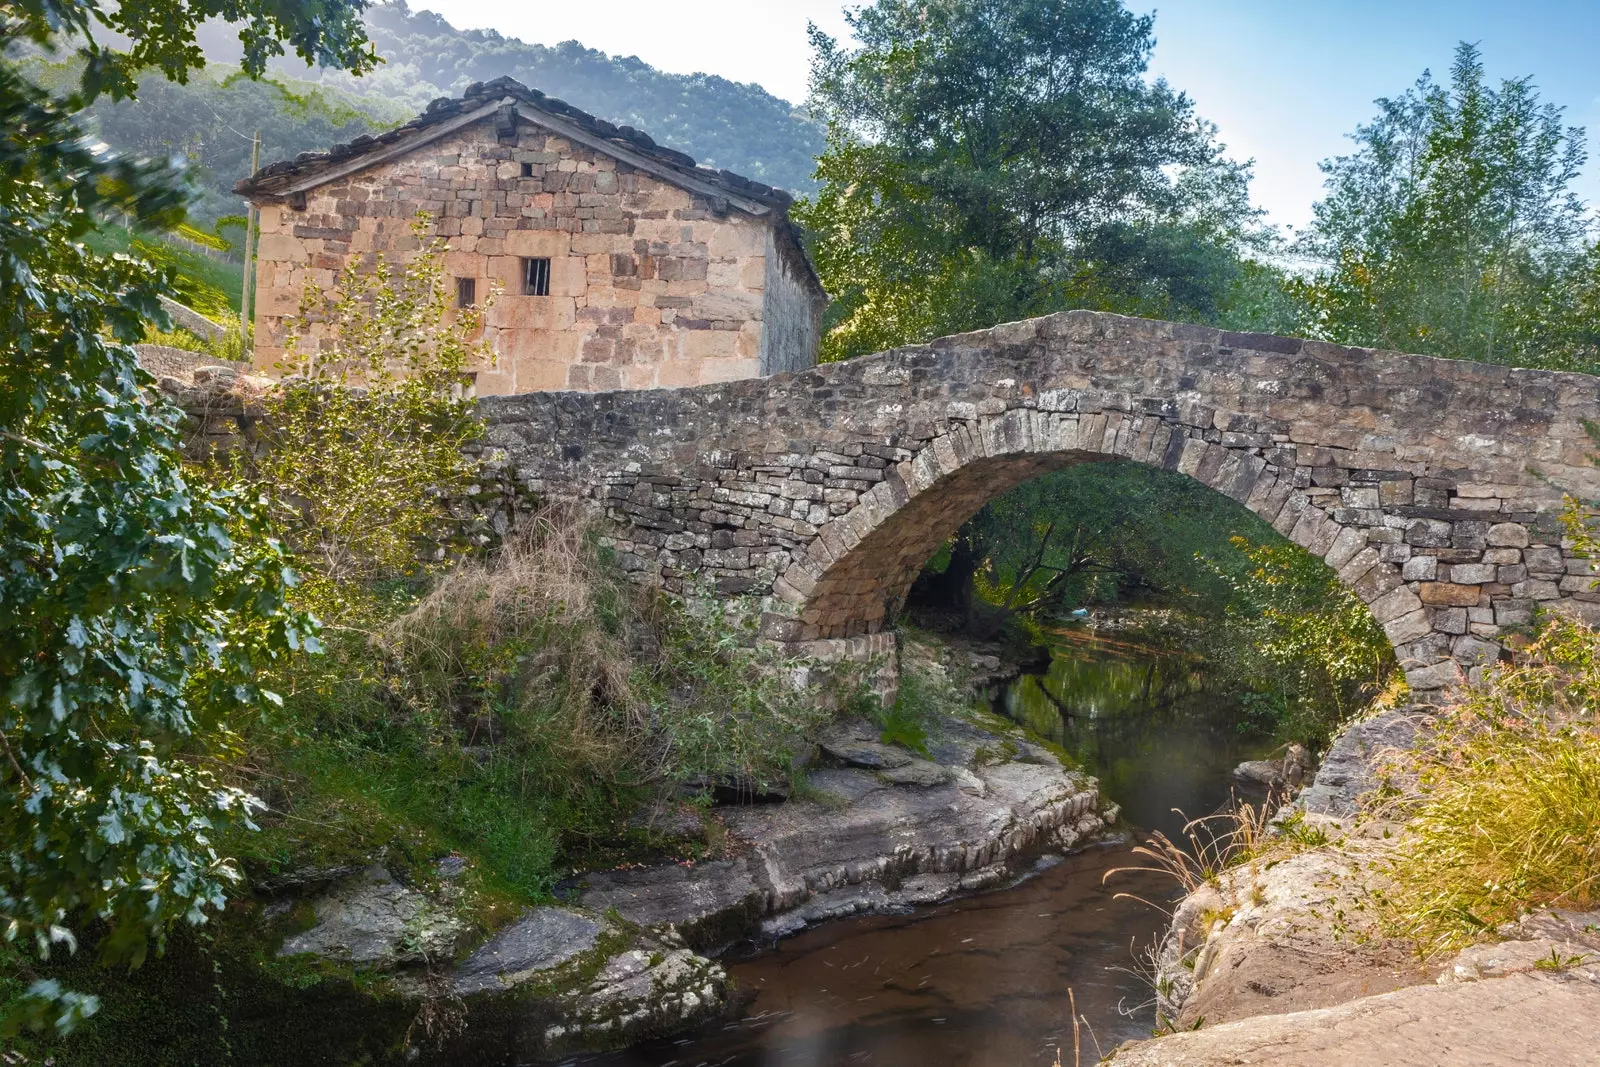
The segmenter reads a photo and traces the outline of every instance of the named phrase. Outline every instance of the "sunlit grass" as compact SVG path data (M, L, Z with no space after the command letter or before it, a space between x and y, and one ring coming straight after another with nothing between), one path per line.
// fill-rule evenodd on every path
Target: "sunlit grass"
M1406 821L1388 862L1392 886L1383 896L1393 928L1429 956L1481 939L1528 910L1544 906L1588 908L1600 905L1600 728L1594 716L1600 692L1600 634L1578 623L1555 619L1515 666L1503 667L1440 717L1440 734L1427 750L1410 758L1417 785L1395 804Z

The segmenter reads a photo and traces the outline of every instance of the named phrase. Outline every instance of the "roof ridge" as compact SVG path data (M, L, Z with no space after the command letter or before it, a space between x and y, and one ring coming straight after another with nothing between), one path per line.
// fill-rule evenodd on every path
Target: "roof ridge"
M405 136L469 113L507 96L580 127L584 132L644 156L656 164L683 173L685 177L722 188L731 193L786 210L793 201L791 193L727 170L700 166L693 157L658 144L651 136L631 126L611 123L505 75L488 81L471 83L460 97L434 98L420 115L380 134L366 134L322 152L303 152L291 159L271 163L236 184L235 191L242 195L277 195L299 180L315 177L318 172L402 140Z

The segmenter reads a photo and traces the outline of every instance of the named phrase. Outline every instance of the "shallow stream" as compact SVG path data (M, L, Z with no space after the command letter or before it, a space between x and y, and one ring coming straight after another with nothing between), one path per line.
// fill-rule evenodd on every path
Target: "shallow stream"
M1176 895L1170 877L1127 871L1101 881L1111 868L1141 865L1129 842L1097 848L1055 863L1012 888L899 915L869 916L818 926L728 968L750 1000L739 1020L677 1040L642 1044L622 1053L571 1061L589 1067L825 1067L854 1064L925 1067L1026 1067L1073 1062L1073 1003L1081 1020L1082 1062L1093 1063L1123 1040L1148 1036L1155 1020L1149 985L1139 971L1165 920L1157 907ZM1212 812L1229 800L1228 770L1264 747L1241 740L1231 723L1233 709L1197 689L1185 658L1069 630L1058 633L1048 670L1024 676L993 695L994 708L1067 749L1084 768L1100 777L1103 792L1121 805L1137 840L1147 828L1175 835L1185 821L1172 808L1193 816Z

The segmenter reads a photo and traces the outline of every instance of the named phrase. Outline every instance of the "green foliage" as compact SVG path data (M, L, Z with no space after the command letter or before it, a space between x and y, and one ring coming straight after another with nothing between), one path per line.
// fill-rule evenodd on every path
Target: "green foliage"
M94 250L106 255L122 254L137 257L163 270L171 279L170 297L210 318L220 320L239 311L242 286L242 270L238 264L206 256L166 238L158 231L139 231L112 223L104 223L85 237L86 243Z
M80 65L74 102L83 107L104 94L115 100L135 97L138 90L137 73L152 69L180 84L206 61L195 37L200 24L215 19L224 32L236 29L243 70L251 77L261 77L270 59L284 54L283 42L288 41L307 64L341 68L359 75L377 64L359 17L362 5L354 0L316 0L288 5L262 0L149 0L145 3L106 5L96 0L26 0L8 7L5 34L8 41L27 41L46 51L70 45Z
M1396 670L1393 651L1383 631L1358 595L1340 582L1336 574L1320 560L1287 541L1255 545L1240 537L1232 541L1241 555L1214 565L1233 588L1221 627L1208 643L1207 656L1242 690L1245 707L1261 725L1273 724L1286 736L1316 746L1326 743L1342 724L1379 694Z
M1081 464L1035 478L989 502L955 537L954 550L935 558L946 574L959 558L977 561L969 582L980 599L1008 614L1037 619L1059 618L1074 607L1123 602L1177 610L1176 619L1151 623L1153 639L1184 646L1203 657L1206 687L1235 695L1244 709L1240 729L1273 732L1316 745L1328 740L1334 728L1379 693L1394 669L1388 640L1359 597L1320 560L1280 537L1270 526L1232 500L1179 473L1116 461ZM942 581L925 573L912 597ZM968 622L981 627L986 621L973 612Z
M1488 83L1478 48L1459 45L1448 87L1425 75L1401 97L1379 100L1380 115L1356 131L1357 152L1324 163L1328 196L1318 204L1303 249L1323 263L1313 277L1295 287L1307 305L1314 333L1332 340L1483 361L1593 371L1600 363L1600 324L1595 296L1597 252L1586 243L1589 219L1571 186L1585 159L1583 130L1562 126L1562 109L1541 99L1530 79L1506 80L1497 89Z
M477 466L462 450L482 435L482 423L462 393L468 368L494 358L478 337L484 308L493 305L493 292L476 308L456 310L444 269L446 242L429 238L431 220L421 215L412 228L419 250L397 263L380 253L370 265L353 260L340 274L331 293L308 286L297 322L291 328L284 380L263 399L262 445L232 454L233 468L270 490L279 527L307 578L298 600L330 621L353 622L372 611L371 593L377 583L416 576L422 569L421 553L449 541L457 525L440 503L464 498Z
M74 944L73 926L96 916L106 923L100 957L137 965L173 922L201 923L237 874L215 846L216 831L246 814L245 795L221 781L211 760L228 752L230 721L272 704L258 672L309 641L309 621L283 607L292 576L266 530L261 504L239 488L198 489L185 478L177 451L178 412L152 393L129 348L150 321L165 324L156 296L171 285L170 274L139 260L98 254L84 244L97 215L119 212L149 227L181 222L180 200L165 169L96 154L70 114L105 93L115 98L132 93L131 71L154 65L179 80L200 61L192 40L198 20L224 13L248 21L247 60L256 71L288 35L303 56L360 65L350 5L338 0L308 5L153 1L107 8L87 0L30 0L5 10L5 38L45 49L72 42L84 66L66 99L55 98L20 74L12 48L0 60L0 414L0 692L0 849L0 922L6 941L40 957ZM94 1003L41 979L14 1005L8 1022L71 1027Z
M257 856L276 868L366 854L383 845L423 858L458 849L518 901L547 899L554 883L587 857L628 844L620 826L649 790L686 786L764 792L783 774L802 734L828 714L787 682L784 665L749 647L748 636L712 608L697 612L629 584L583 523L562 512L537 515L488 562L463 562L419 602L387 625L377 646L354 635L336 635L330 664L302 671L282 718L257 737L269 763L287 770Z
M257 81L243 76L237 67L213 64L178 83L151 71L140 78L137 99L98 100L82 114L84 123L117 151L137 157L185 159L193 195L189 207L190 216L211 223L242 209L233 184L251 173L252 137L259 133L262 165L391 128L413 116L415 110L370 89L362 91L363 79L349 89L321 86L280 76ZM68 82L79 68L76 63L50 64L39 58L26 67L40 81ZM202 230L182 235L200 243L210 243Z
M1196 118L1186 96L1143 76L1153 41L1153 18L1134 16L1117 0L1067 4L1057 0L881 0L847 15L859 47L848 49L813 29L812 104L828 124L827 148L818 162L819 193L795 213L813 233L813 254L824 285L839 298L830 315L824 358L840 358L1064 308L1085 307L1175 317L1216 318L1240 274L1239 252L1260 242L1246 192L1248 169L1224 160L1211 127Z
M1588 910L1600 902L1600 731L1594 711L1600 701L1600 634L1578 622L1554 617L1514 664L1498 666L1480 683L1467 687L1459 703L1440 715L1432 743L1410 756L1417 787L1396 803L1407 820L1390 858L1391 889L1385 894L1388 916L1397 931L1413 940L1425 954L1441 953L1492 935L1496 927L1543 905Z
M980 571L979 593L1016 612L1045 616L1084 604L1111 603L1131 597L1162 600L1199 611L1220 611L1228 597L1228 586L1197 558L1229 553L1229 538L1243 533L1257 539L1271 534L1266 524L1227 498L1184 475L1139 464L1119 462L1081 464L1038 477L993 500L963 528L961 535L975 545L985 562Z
M0 1060L10 1067L151 1067L247 1065L258 1067L403 1063L402 1036L416 1013L416 1004L374 983L355 980L345 973L272 958L270 939L262 939L260 908L236 905L203 931L176 928L162 957L153 958L136 971L101 967L85 956L40 963L0 953L0 1011L23 983L5 981L8 975L46 974L61 985L91 992L101 1005L91 1024L65 1036L48 1033L21 1035L6 1042Z
M0 848L0 914L7 941L23 941L40 956L75 942L70 927L91 915L107 921L103 957L137 964L172 921L199 923L237 875L215 846L215 829L246 814L247 798L221 781L204 758L226 753L229 720L275 700L258 685L258 671L308 641L309 621L282 606L292 578L267 530L262 505L242 488L195 488L182 471L177 450L179 412L153 394L129 347L150 320L165 320L156 299L167 277L139 260L98 255L82 243L96 207L115 205L152 218L169 217L173 201L136 167L99 161L79 145L71 121L52 103L0 64L0 125L13 133L0 155L0 508L0 688L6 696L0 727ZM63 1013L45 1020L69 1026L83 1006L39 988Z

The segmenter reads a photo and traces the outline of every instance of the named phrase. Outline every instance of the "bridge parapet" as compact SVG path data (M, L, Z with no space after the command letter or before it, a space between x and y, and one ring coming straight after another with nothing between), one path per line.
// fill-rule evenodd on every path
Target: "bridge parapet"
M1440 691L1500 653L1504 628L1529 622L1539 606L1600 620L1590 565L1563 546L1559 518L1564 492L1593 500L1600 490L1585 423L1600 422L1600 378L1398 354L1075 311L781 376L687 389L605 394L540 394L483 400L492 452L526 487L550 497L586 500L610 518L618 557L629 571L677 590L704 582L723 594L765 598L767 636L791 642L878 649L882 633L924 561L984 502L1040 473L1072 463L1115 457L1181 471L1242 503L1333 566L1382 622L1416 690Z

